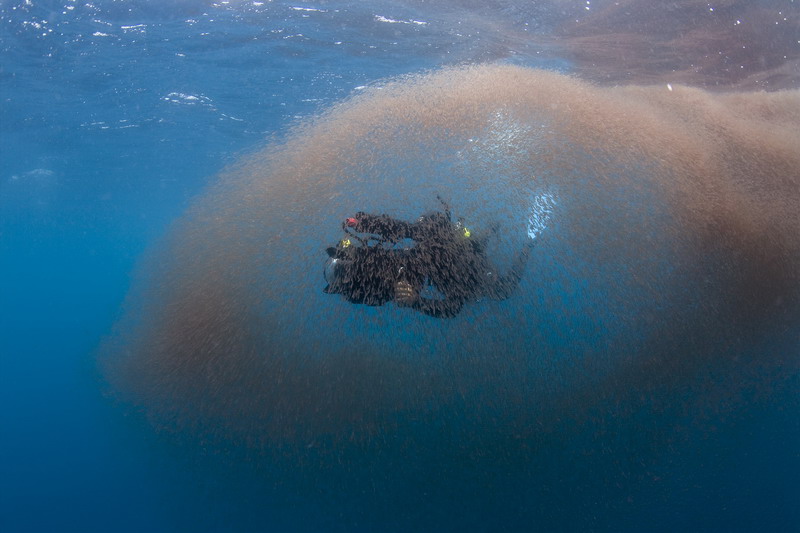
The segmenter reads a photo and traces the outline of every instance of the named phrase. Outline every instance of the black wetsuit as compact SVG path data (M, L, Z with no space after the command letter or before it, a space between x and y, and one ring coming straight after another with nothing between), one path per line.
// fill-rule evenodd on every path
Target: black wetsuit
M356 213L355 222L345 226L361 244L340 245L327 251L338 262L337 267L341 269L325 289L325 292L343 294L350 302L371 305L381 305L395 298L395 285L401 281L408 282L418 296L409 306L431 316L444 318L457 316L465 302L483 297L505 299L511 294L520 281L532 242L528 243L516 258L509 272L504 276L497 276L484 251L484 242L471 236L461 225L452 223L448 212L437 211L410 223L384 215L372 215L362 212ZM363 239L357 234L367 234ZM402 246L404 240L410 246Z

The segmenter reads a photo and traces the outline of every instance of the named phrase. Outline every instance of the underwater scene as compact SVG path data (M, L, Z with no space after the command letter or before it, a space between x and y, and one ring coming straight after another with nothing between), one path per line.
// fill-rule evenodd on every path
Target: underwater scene
M7 532L793 532L800 530L800 7L794 0L580 0L162 0L12 0L0 2L0 531Z

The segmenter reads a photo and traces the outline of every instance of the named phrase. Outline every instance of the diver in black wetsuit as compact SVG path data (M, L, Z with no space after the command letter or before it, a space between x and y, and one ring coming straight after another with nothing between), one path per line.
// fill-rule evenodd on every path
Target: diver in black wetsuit
M520 281L533 242L530 238L505 276L497 276L485 253L485 241L472 237L468 229L460 223L452 223L449 210L445 203L445 211L436 211L420 217L416 222L410 223L384 215L373 215L361 212L343 222L343 228L348 236L335 247L327 248L329 257L325 270L325 277L328 282L325 292L341 294L351 302L376 306L394 300L397 305L409 307L436 318L449 318L457 315L465 302L485 297L496 299L508 298ZM402 246L410 241L414 242L408 246ZM354 245L351 237L359 243Z

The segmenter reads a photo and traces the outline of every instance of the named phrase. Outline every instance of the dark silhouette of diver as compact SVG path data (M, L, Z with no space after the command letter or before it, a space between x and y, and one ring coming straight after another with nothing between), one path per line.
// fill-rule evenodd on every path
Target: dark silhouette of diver
M486 239L474 238L461 221L452 223L449 207L442 200L445 210L432 212L422 216L412 223L396 219L384 214L376 215L360 212L344 221L343 228L348 235L334 247L327 248L329 257L324 272L327 285L323 292L343 295L349 302L377 306L393 300L397 305L411 308L436 318L451 318L458 314L465 302L486 297L500 300L508 298L520 282L534 239L528 239L506 275L498 277L485 252Z

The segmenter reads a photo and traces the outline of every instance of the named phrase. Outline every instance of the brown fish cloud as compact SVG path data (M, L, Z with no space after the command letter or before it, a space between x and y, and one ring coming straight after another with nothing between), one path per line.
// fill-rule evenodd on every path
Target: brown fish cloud
M743 0L727 0L720 2L689 0L656 3L638 0L616 0L612 2L592 2L592 8L578 17L574 13L561 20L559 32L565 55L577 64L584 77L590 77L601 83L685 83L714 90L749 89L773 90L797 87L799 81L797 36L800 31L800 11L789 2L781 0L765 0L758 2Z
M144 262L115 335L107 341L101 358L108 378L122 397L146 409L157 426L238 442L256 450L304 450L347 445L377 450L391 442L424 448L426 440L410 428L421 425L461 444L461 450L516 446L519 453L532 449L537 434L560 431L566 418L578 425L595 416L598 402L614 401L616 416L640 409L644 390L650 402L672 405L675 386L696 388L688 403L701 409L732 409L741 383L770 390L798 370L798 354L764 345L796 346L800 312L800 92L716 94L681 86L599 88L568 76L510 66L479 66L444 70L376 85L295 128L286 139L226 170ZM472 303L454 320L435 320L392 305L376 308L350 305L338 297L322 294L324 249L341 237L340 221L361 209L410 218L436 206L437 192L479 233L499 222L502 234L491 253L502 266L525 239L525 222L532 198L547 193L555 202L552 217L540 236L522 285L509 301ZM722 372L726 406L707 390L702 377L710 366Z

